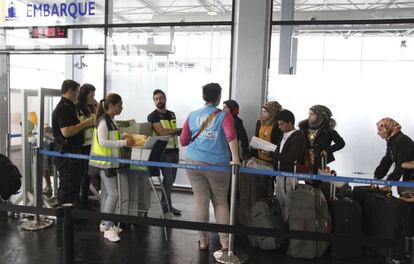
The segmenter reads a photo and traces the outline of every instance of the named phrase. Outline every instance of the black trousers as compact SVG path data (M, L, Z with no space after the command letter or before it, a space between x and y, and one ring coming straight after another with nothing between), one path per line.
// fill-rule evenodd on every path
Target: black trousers
M58 202L60 206L66 203L73 203L76 207L79 205L79 201L80 185L82 176L80 172L81 166L81 161L77 159L72 159L64 158L59 160L59 166L57 168L59 178L58 197Z
M89 160L80 160L81 168L80 166L81 182L81 203L83 203L83 205L86 205L88 198L89 191L90 181L91 176L88 173L88 168ZM91 146L89 145L87 146L83 146L81 149L81 153L85 155L90 155Z

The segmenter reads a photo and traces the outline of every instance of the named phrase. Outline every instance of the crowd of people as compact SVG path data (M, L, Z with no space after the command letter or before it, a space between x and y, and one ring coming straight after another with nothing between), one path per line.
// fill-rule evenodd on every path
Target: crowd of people
M202 86L202 96L205 103L189 114L184 123L182 129L177 127L175 113L166 108L167 96L162 90L154 90L153 95L155 110L148 115L148 121L152 124L153 134L161 136L171 135L163 161L171 163L179 163L179 145L187 147L185 163L201 165L219 165L239 164L249 160L266 165L273 170L319 174L323 170L325 165L335 160L334 153L345 147L345 141L335 129L336 122L330 109L323 105L315 105L309 108L308 118L295 126L295 115L276 101L265 102L261 107L260 119L256 123L255 136L277 146L275 151L249 148L249 140L242 121L238 116L240 109L238 103L233 100L224 100L223 109L219 109L222 88L216 83L210 83ZM61 89L62 98L54 110L52 126L55 150L62 152L88 154L109 157L121 157L122 148L133 146L133 138L122 136L114 118L122 112L123 104L121 96L114 93L109 94L97 104L95 100L95 88L89 84L81 85L72 80L64 80ZM114 213L117 205L118 191L116 177L119 164L107 161L90 160L86 161L68 158L54 158L59 177L58 204L70 203L87 208L87 197L91 175L99 175L107 193L101 200L101 211L105 213ZM195 221L208 222L210 200L213 205L217 224L229 224L228 196L231 174L222 172L187 170L186 173L194 194ZM399 180L403 174L403 181L414 180L414 142L401 132L401 126L391 118L384 118L377 123L378 135L387 142L386 153L375 171L375 179L383 179L393 164L395 165L392 173L388 175L388 180ZM241 175L239 185L239 224L248 224L247 211L256 201L274 195L281 197L292 191L297 183L295 179L274 178L263 176ZM162 168L164 193L162 199L164 213L169 208L174 215L181 215L181 210L174 207L171 198L172 188L178 170L171 168ZM113 242L120 241L119 230L111 221L103 221L99 226L105 238ZM199 250L208 250L210 240L208 232L199 231ZM222 250L228 249L228 234L219 233ZM407 201L414 201L414 196L404 196ZM309 183L317 187L322 183L314 181Z

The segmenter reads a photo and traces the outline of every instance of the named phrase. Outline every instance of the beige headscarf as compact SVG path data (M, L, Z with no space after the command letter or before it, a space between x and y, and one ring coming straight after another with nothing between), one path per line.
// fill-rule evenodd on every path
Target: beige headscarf
M379 121L376 124L378 128L382 128L386 131L387 135L387 140L396 134L401 131L401 125L397 122L391 118L385 117L387 118L383 118Z
M261 123L265 125L270 125L274 123L276 119L277 114L281 111L282 107L277 101L269 101L271 102L266 102L261 106L270 114L270 118L267 120L262 120L261 118Z

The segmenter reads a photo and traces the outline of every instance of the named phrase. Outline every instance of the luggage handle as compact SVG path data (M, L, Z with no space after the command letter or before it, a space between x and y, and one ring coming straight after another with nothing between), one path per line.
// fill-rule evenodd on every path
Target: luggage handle
M335 200L337 199L336 195L336 191L335 182L330 182L330 198L331 200ZM321 158L321 169L324 170L326 169L327 165L327 157L326 157L322 155ZM331 176L336 176L336 172L335 174L331 174Z
M284 177L284 189L286 195L287 192L287 177ZM294 164L293 172L296 173L297 171L297 161L295 161ZM297 189L296 188L296 184L295 180L293 180L292 185L293 190ZM280 170L280 161L278 161L278 170Z

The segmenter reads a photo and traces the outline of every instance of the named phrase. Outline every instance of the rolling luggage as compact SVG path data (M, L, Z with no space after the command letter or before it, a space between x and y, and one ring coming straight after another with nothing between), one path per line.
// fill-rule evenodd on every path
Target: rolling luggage
M329 210L332 220L332 231L334 234L357 235L357 236L362 234L362 210L360 204L351 198L350 192L348 190L349 185L343 185L339 188L335 187L339 184L335 182L331 182L325 193L329 193L329 200L328 202ZM360 257L362 254L362 245L357 243L355 240L334 240L331 244L331 256L335 258L351 258ZM336 176L336 172L325 169L326 164L325 159L322 159L322 168L327 171L329 175Z
M331 219L328 210L327 202L323 194L320 190L309 185L298 185L296 189L291 194L289 222L289 230L306 231L331 233ZM304 240L290 239L289 244L288 255L297 258L311 259L321 257L329 246L329 242L325 241L316 241Z
M279 176L274 180L276 181L275 192L276 197L279 201L282 212L282 215L285 223L287 223L289 217L290 199L291 194L294 189L295 189L298 182L297 178L287 177L283 177ZM297 170L297 165L295 162L294 169L295 174ZM280 164L278 164L278 169L280 168Z
M390 195L385 196L374 192L370 192L366 194L363 210L364 210L365 233L369 236L385 239L393 239L401 241L401 243L394 243L392 247L370 246L369 248L373 250L380 255L384 257L390 257L400 259L404 257L404 242L405 237L412 236L413 232L412 217L412 213L410 204Z
M334 234L361 235L362 233L362 211L361 207L359 203L347 197L337 197L329 201L329 207L332 219L332 230ZM360 257L362 254L362 245L357 243L357 241L353 240L334 240L331 245L331 256L337 258L345 258Z
M257 227L270 228L280 230L284 228L284 223L279 203L277 199L273 197L274 198L264 199L257 202L253 205L250 211L249 226ZM277 249L280 247L282 240L273 237L253 236L248 237L250 244L254 247L258 247L261 249L268 250Z

